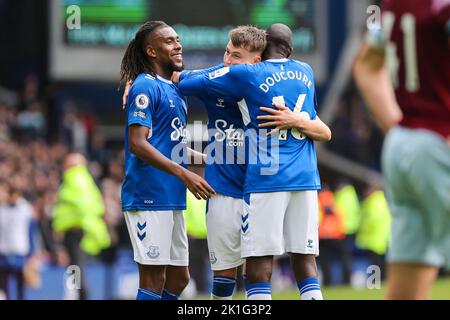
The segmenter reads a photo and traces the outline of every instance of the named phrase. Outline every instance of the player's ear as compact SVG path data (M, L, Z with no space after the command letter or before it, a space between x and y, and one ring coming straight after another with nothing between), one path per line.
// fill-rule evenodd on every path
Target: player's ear
M151 45L147 45L146 48L146 54L151 57L154 58L156 58L156 51Z
M285 58L289 58L291 56L293 49L292 47L289 47L289 51L287 57Z
M262 59L260 55L258 55L254 57L254 61L253 62L254 64L258 63L262 61Z

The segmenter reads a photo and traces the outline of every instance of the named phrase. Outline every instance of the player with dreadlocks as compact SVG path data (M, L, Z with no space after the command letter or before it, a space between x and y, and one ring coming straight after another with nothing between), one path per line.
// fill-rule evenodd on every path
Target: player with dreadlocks
M161 21L150 21L142 25L128 46L122 61L121 70L121 85L133 79L127 101L127 120L125 132L125 176L122 188L122 206L134 251L134 258L139 268L139 289L137 295L137 300L177 299L189 281L188 264L188 242L182 210L186 209L186 187L198 198L208 199L214 191L204 179L186 169L186 158L188 150L186 146L186 100L171 81L172 72L183 70L182 48L179 37L173 28ZM177 161L180 154L182 159Z

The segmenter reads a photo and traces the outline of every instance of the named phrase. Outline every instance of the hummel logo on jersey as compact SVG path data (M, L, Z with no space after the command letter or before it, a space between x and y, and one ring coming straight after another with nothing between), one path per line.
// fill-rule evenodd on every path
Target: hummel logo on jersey
M174 102L172 101L174 100L169 99L169 106L172 108L176 107L175 106Z
M241 215L242 225L241 224L241 229L243 233L246 233L247 229L248 231L249 226L248 217L249 219L249 214L248 212L245 216L245 214Z
M138 228L137 232L137 236L142 242L146 235L146 231L144 230L146 227L146 223L145 221L142 225L141 223L137 222L137 228Z
M312 249L313 248L313 244L312 246L313 243L313 240L309 239L308 238L308 243L307 247Z
M224 102L226 101L222 98L217 98L217 101L216 106L219 107L224 108L225 106Z

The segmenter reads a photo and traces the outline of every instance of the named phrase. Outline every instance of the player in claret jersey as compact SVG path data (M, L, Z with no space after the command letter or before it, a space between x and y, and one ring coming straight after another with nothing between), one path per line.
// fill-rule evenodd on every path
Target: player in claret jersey
M173 71L182 71L182 48L177 34L170 26L160 21L149 21L142 26L128 46L122 61L122 84L131 79L135 80L130 89L127 101L127 119L125 131L125 177L122 187L122 207L133 247L134 258L139 268L139 287L137 300L177 299L189 281L188 264L188 242L182 210L186 208L186 185L196 197L206 199L215 192L204 179L186 169L187 162L183 157L187 157L186 138L186 102L176 86L170 81ZM180 156L178 151L174 156L174 150L181 150L182 161L175 161L174 157Z
M213 71L208 74L202 73L188 77L180 82L179 88L184 95L203 96L207 94L230 97L237 103L241 113L249 143L249 150L257 150L258 146L267 145L269 150L259 150L258 154L249 152L244 193L245 208L241 218L241 255L246 259L247 287L247 298L252 299L271 299L270 280L274 255L280 255L286 252L290 254L294 270L303 299L323 299L318 282L315 257L318 253L318 241L317 237L318 225L317 190L321 187L313 141L297 129L283 130L273 137L267 135L267 130L258 131L258 126L263 123L256 117L268 115L259 107L271 105L273 101L289 106L291 110L311 119L316 119L316 99L313 72L307 64L288 59L291 52L291 31L286 25L276 24L267 30L267 56L269 60L253 65L240 65L227 67Z
M355 62L353 70L356 82L377 122L386 133L382 156L382 167L385 178L387 195L393 215L391 244L388 254L388 299L426 299L440 266L450 267L450 48L450 0L386 0L383 4L382 28L372 28L369 33L368 42L364 44Z

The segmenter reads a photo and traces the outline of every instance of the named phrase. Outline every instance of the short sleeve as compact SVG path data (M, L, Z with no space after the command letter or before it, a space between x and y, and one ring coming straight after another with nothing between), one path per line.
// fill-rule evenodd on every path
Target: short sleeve
M148 80L144 81L140 81L132 85L129 93L127 102L128 120L127 125L129 126L134 124L138 124L147 127L151 129L152 117L157 107L160 96L160 92L156 81L152 80Z

